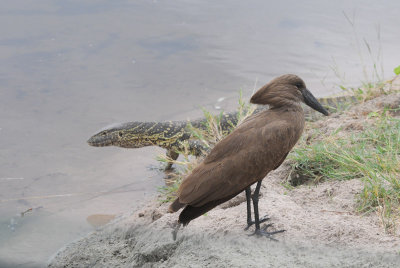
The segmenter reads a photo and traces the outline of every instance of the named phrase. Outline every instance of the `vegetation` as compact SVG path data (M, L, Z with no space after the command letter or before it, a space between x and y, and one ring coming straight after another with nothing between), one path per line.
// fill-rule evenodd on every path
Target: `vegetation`
M397 75L399 75L400 73L400 65L394 69L394 73Z
M400 216L399 210L400 200L400 119L391 117L387 109L381 113L372 113L368 116L373 119L373 123L364 126L364 130L358 133L341 135L341 129L330 135L314 141L309 144L303 139L291 154L290 158L295 160L294 167L296 171L300 176L308 178L314 182L318 182L322 180L339 180L360 179L364 184L363 190L358 197L358 211L363 212L378 211L386 231L394 231L396 218ZM318 135L317 130L313 135Z
M362 85L358 87L346 86L346 76L344 72L340 72L339 68L334 58L333 59L333 64L331 68L335 75L341 81L338 86L344 91L348 92L356 97L361 101L369 100L381 94L385 94L384 86L391 83L391 81L384 81L384 74L381 39L381 34L379 24L376 28L376 39L371 43L364 37L359 37L355 14L356 13L350 14L343 12L345 18L351 28L353 35L352 45L358 56L359 63L361 66L363 77L359 84ZM400 73L400 65L394 69L394 74L399 75Z
M189 174L197 165L201 159L196 159L188 154L188 142L183 143L185 149L179 153L183 156L183 160L173 160L164 155L158 155L157 160L164 163L169 162L173 162L176 168L175 172L171 172L168 179L166 181L166 186L159 188L159 192L161 193L161 197L160 201L164 203L173 201L176 197L176 193L183 178ZM202 108L206 120L205 125L205 130L191 127L192 136L199 140L209 148L211 148L219 141L229 133L223 131L220 124L223 113L215 116L204 108ZM247 117L253 113L256 107L257 106L244 102L242 92L240 90L239 94L237 119L239 124ZM232 128L237 127L232 124Z
M391 117L391 113L400 111L387 109L379 113L375 112L368 115L368 123L364 123L363 130L351 133L339 128L335 132L328 135L319 133L319 129L310 127L306 131L308 135L304 135L289 156L293 160L293 171L307 183L317 183L328 180L343 180L358 179L363 182L363 189L357 197L357 210L361 213L368 213L374 211L378 213L386 232L395 232L396 222L400 217L400 118ZM201 160L197 160L192 157L185 150L181 153L184 159L172 162L179 167L171 174L166 186L159 189L161 196L161 202L170 202L175 198L177 190L183 178L192 171ZM207 119L206 131L192 128L193 136L211 147L227 134L222 132L219 121L222 115L214 116L203 108L204 115ZM387 86L391 81L374 88L372 85L354 92L361 102L382 94L388 94ZM240 122L254 111L254 107L246 105L240 93L238 118ZM304 182L283 185L289 190ZM158 160L163 162L172 161L164 156L159 156Z

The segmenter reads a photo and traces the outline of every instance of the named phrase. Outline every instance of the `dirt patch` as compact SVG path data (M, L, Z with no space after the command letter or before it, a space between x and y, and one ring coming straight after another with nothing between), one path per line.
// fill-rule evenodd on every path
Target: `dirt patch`
M281 175L289 168L285 165L266 178L262 188L263 196L260 200L260 213L267 213L276 229L286 229L284 233L276 235L279 242L251 236L253 230L243 231L246 224L246 203L242 193L230 207L225 204L209 212L178 231L177 239L173 241L171 224L176 222L178 214L167 214L167 205L158 205L156 201L140 211L117 223L110 225L82 240L70 245L54 258L50 267L212 267L367 267L396 267L400 261L400 240L398 236L385 234L376 214L359 215L354 212L355 194L361 190L362 184L356 180L341 182L325 182L315 186L301 186L288 192L281 184ZM163 214L157 221L152 219L152 214Z

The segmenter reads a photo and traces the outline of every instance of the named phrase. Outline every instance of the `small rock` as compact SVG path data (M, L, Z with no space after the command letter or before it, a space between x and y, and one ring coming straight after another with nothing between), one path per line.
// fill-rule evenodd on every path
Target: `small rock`
M161 218L162 216L162 215L158 210L154 210L151 215L152 220L153 222Z

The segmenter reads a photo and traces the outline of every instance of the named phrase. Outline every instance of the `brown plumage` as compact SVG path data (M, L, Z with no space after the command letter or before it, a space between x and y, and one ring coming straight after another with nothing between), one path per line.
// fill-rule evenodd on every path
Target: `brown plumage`
M194 169L190 175L183 181L177 192L178 198L170 205L169 212L175 212L185 206L179 217L179 222L185 225L196 218L220 204L232 198L244 190L246 190L248 209L248 225L256 223L256 233L260 234L259 225L260 221L258 215L258 194L262 179L272 170L278 168L301 136L304 126L304 112L299 102L303 102L327 116L327 112L306 88L304 82L295 75L284 75L276 78L258 90L252 97L250 103L270 105L270 109L256 114L249 117L230 134L218 143L200 165ZM258 182L253 198L255 217L255 222L251 222L250 193L250 186Z

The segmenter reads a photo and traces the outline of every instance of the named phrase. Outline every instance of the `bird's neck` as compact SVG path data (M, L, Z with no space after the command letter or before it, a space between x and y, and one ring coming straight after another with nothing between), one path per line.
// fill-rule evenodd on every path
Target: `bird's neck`
M277 97L277 98L272 99L270 103L269 102L270 109L277 110L289 110L299 112L303 112L303 110L300 103L298 101L290 100L292 99L281 98Z

